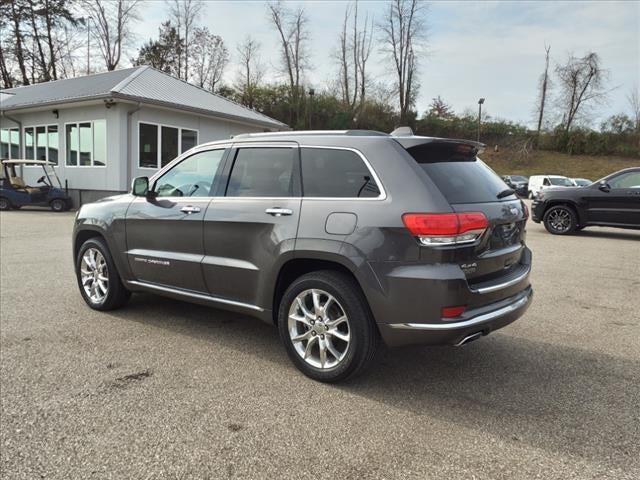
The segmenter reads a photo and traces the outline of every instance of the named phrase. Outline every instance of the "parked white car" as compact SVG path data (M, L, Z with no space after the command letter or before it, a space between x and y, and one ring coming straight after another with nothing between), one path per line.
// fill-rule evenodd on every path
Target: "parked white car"
M575 186L572 180L568 177L556 175L534 175L529 177L528 192L528 197L533 199L537 193L547 188L554 187L573 187Z

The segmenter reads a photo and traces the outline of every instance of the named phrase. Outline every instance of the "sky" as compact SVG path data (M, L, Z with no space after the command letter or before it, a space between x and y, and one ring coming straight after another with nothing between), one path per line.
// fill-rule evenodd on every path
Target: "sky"
M640 89L640 1L586 1L509 1L507 2L434 1L427 4L426 21L428 27L426 48L420 57L418 112L425 112L433 98L439 95L459 113L469 108L476 110L478 97L485 97L484 110L494 117L532 125L539 78L544 68L544 45L551 45L551 67L565 60L570 53L580 56L591 50L598 53L608 74L608 101L594 110L593 127L612 114L631 111L626 98L632 89ZM231 83L237 70L236 46L249 34L260 42L262 60L267 68L268 79L277 80L278 60L278 35L268 20L265 1L234 1L207 0L199 22L223 38L232 55L224 80ZM309 86L321 89L337 76L337 67L332 56L336 50L345 8L348 1L289 1L284 4L292 8L303 5L309 19L311 66L306 74ZM156 37L160 23L168 18L168 8L163 0L147 0L142 4L140 13L143 20L136 28L138 43ZM377 82L391 82L389 63L380 51L380 42L374 35L374 46L368 67ZM359 13L381 21L388 6L384 0L368 1L359 0Z

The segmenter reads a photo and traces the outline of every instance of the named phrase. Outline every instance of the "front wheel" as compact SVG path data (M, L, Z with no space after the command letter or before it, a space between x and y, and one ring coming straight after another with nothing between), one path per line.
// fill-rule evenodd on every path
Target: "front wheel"
M127 302L131 293L124 287L110 253L104 241L99 238L91 238L82 245L76 259L76 270L77 280L83 299L92 309L104 311L119 308Z
M278 319L279 333L290 358L299 370L312 379L324 382L337 382L362 373L372 362L379 345L379 335L366 301L354 280L345 274L332 271L319 271L307 274L294 281L286 291L280 303Z
M553 206L546 211L543 217L543 223L548 232L558 235L564 235L569 234L576 230L577 226L577 218L573 209L567 206L561 205Z
M0 197L0 211L4 211L9 210L12 208L11 202L6 198L2 197Z

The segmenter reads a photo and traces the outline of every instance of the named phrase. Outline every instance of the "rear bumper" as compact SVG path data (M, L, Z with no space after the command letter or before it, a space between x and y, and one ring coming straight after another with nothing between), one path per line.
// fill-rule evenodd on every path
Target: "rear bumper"
M378 324L381 335L386 344L391 347L411 344L434 345L459 345L466 339L473 336L486 335L513 322L525 313L532 301L533 291L531 287L527 287L526 289L513 296L497 302L465 312L465 318L459 321L451 322L427 323L400 323Z

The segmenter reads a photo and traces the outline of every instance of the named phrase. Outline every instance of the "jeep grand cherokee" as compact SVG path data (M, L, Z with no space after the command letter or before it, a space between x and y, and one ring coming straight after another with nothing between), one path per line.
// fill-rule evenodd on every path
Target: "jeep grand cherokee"
M409 344L462 345L508 324L524 314L533 296L529 281L532 254L525 244L526 206L502 180L477 157L482 145L475 142L363 131L245 134L229 140L203 144L184 153L150 178L135 178L131 192L84 205L76 215L73 248L78 284L84 300L92 309L107 310L122 306L133 292L150 292L249 314L276 325L291 360L305 374L320 381L339 381L363 371L370 364L382 339L389 347Z

